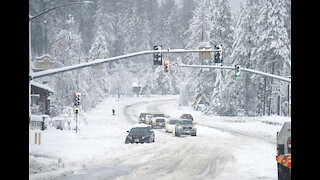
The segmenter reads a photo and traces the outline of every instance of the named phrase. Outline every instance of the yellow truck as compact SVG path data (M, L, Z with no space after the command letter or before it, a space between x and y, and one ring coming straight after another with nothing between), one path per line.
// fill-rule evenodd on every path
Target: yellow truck
M276 159L277 163L278 177L279 180L290 180L291 178L291 122L285 122L280 132L277 132L277 154Z

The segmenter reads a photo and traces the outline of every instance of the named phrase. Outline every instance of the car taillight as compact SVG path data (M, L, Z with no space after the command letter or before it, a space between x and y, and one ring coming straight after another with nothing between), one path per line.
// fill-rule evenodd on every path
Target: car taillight
M291 155L291 137L289 137L288 140L288 150Z

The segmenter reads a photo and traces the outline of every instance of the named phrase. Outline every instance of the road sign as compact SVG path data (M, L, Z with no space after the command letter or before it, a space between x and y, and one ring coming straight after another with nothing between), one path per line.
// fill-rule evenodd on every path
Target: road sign
M212 59L211 54L210 52L199 52L199 60L210 60ZM213 48L211 47L209 42L201 42L199 49L200 50L209 50Z
M245 114L245 110L243 109L237 109L237 116L239 117L243 117Z

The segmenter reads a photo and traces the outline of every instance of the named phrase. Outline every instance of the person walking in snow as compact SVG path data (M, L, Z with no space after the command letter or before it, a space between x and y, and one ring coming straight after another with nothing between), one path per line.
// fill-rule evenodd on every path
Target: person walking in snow
M115 110L113 108L112 111L113 115L115 115Z

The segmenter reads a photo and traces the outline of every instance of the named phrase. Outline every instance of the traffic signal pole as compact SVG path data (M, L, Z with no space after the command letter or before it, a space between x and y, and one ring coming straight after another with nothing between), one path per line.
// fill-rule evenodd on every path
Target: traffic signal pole
M88 62L63 67L59 68L44 70L45 71L34 72L29 74L29 79L32 80L34 79L52 75L69 71L80 69L97 65L101 64L115 61L133 57L138 56L156 53L187 53L206 52L220 52L220 50L207 49L203 50L195 50L175 49L171 49L173 50L167 49L163 49L165 50L154 50L142 51L114 57L103 59L98 59Z
M286 82L291 83L291 79L289 78L276 75L259 71L251 69L241 67L239 68L241 71L248 72L265 76L275 79L277 79L281 81L285 81ZM228 66L219 66L203 65L190 65L178 64L178 67L184 67L201 68L206 68L223 69L230 69L234 70L235 68L236 67Z
M210 52L221 52L221 50L213 49L192 50L178 49L164 49L162 50L152 50L142 51L114 57L103 59L98 59L88 62L78 64L59 68L54 69L50 69L42 71L30 73L29 75L29 79L31 80L60 73L75 70L93 66L101 64L115 61L133 57L138 56L156 53L189 53ZM259 71L251 69L240 67L241 71L253 73L258 74L290 83L291 83L291 79L289 78L276 75ZM194 65L174 64L179 67L183 67L204 68L227 69L235 69L235 67L229 66L221 66L199 65Z

